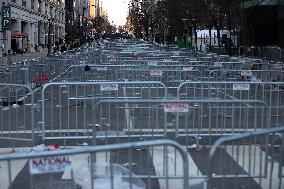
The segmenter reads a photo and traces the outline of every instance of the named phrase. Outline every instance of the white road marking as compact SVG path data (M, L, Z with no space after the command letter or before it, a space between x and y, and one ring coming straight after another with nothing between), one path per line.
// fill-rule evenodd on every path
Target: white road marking
M74 176L74 172L78 172L83 168L89 168L91 162L90 159L90 154L80 154L72 156L72 172L71 170L67 171L65 171L62 177L62 179L72 179ZM110 155L110 153L108 152L99 152L101 153L96 153L96 164L101 165L99 164L104 165L109 163ZM79 148L83 148L81 147L73 147L74 149Z
M8 189L9 187L9 176L8 161L0 161L0 171L1 175L0 184L0 189ZM11 182L13 182L16 177L20 172L27 162L29 160L12 160L10 166L11 164ZM0 149L0 152L4 150L7 150L5 149Z
M183 169L184 167L182 158L180 154L175 149L171 147L167 147L167 150L165 151L164 147L160 146L156 146L152 148L154 149L153 150L149 149L149 151L152 157L154 167L157 175L160 176L166 176L167 173L169 177L178 176L183 176ZM188 157L189 165L189 177L203 177L200 171L191 157L189 153L187 153ZM183 189L183 179L168 179L168 188ZM191 179L189 178L189 185L192 186L201 184L204 180L202 179ZM166 189L167 185L166 180L164 179L159 179L160 187L162 189ZM166 157L165 155L166 152Z
M133 124L132 120L130 116L129 104L127 102L125 105L125 110L126 124L126 128L128 131L132 131L133 129ZM123 95L126 99L127 98L126 91L126 87L123 87Z
M267 172L267 177L265 178L253 178L257 184L258 183L262 188L269 189L269 185L271 181L271 189L274 188L278 188L280 183L280 179L278 177L278 170L279 164L275 159L273 163L272 156L271 158L268 154L268 160L269 161L265 162L265 156L266 156L265 152L258 147L257 146L249 145L245 145L233 146L230 145L226 147L226 152L231 155L231 156L246 172L251 174L264 176L265 174L264 167L266 162L268 167ZM283 184L283 180L281 184L282 186ZM237 154L238 151L238 156Z

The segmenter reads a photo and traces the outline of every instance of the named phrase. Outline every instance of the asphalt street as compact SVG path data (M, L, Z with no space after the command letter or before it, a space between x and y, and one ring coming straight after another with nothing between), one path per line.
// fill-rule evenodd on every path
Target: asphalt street
M29 91L20 86L12 86L0 85L1 104L0 117L0 147L31 145L26 139L31 140L33 131L36 144L44 142L45 144L58 143L62 145L73 146L84 143L91 145L109 144L121 142L142 141L162 138L176 140L187 149L187 155L193 168L190 172L192 180L202 179L202 175L207 175L211 167L208 163L209 146L220 137L254 131L282 125L284 124L283 106L284 84L274 82L281 81L282 70L275 74L266 66L257 66L251 74L266 81L274 80L271 82L243 82L247 79L240 70L245 68L243 63L233 62L229 58L225 58L216 63L217 58L207 57L196 57L188 52L168 51L159 50L162 55L156 56L144 52L140 49L136 50L130 46L107 48L95 56L84 53L75 55L77 65L69 67L65 65L57 68L56 65L67 61L62 61L63 54L54 65L51 60L46 62L45 72L51 76L49 80L39 81L34 85L33 92L34 102ZM129 154L130 150L110 151L103 162L119 164L131 169L136 175L151 175L142 179L148 188L169 188L168 181L172 179L171 185L180 185L182 179L169 178L177 175L168 175L165 167L172 166L171 170L182 170L182 166L173 152L143 149L135 149L133 153ZM227 149L220 147L213 157L214 167L210 170L217 175L224 175L241 174L246 176L242 178L215 178L208 183L214 188L247 188L258 189L263 188L263 183L257 181L255 177L250 176L251 170L242 164L240 159L236 159L233 153ZM9 189L16 188L55 188L79 188L74 182L73 178L62 179L67 172L61 172L57 174L44 174L37 177L29 175L28 165L27 161L21 163L16 171ZM256 143L247 143L248 148L253 146L261 158L263 153L272 157L281 155L281 150L270 150L266 151L260 146L255 147ZM138 66L134 63L120 64L121 59L141 61ZM184 60L189 57L196 60L193 64L184 65ZM197 189L202 188L198 182L192 182L192 188ZM52 82L58 83L46 85L43 96L41 84ZM9 169L4 161L0 169ZM218 74L207 77L212 70ZM246 152L246 146L242 148L242 152ZM198 145L206 147L199 150ZM13 138L18 138L17 142L13 142ZM271 174L269 180L276 176ZM161 174L167 177L161 179ZM77 166L81 162L79 158ZM163 164L163 170L159 169ZM225 70L233 74L228 74ZM242 156L243 160L246 154Z

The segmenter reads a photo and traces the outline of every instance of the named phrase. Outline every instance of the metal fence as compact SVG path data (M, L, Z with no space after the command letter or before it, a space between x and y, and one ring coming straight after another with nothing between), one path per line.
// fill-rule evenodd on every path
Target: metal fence
M35 152L6 155L0 156L0 161L1 169L3 170L0 181L2 189L31 188L66 188L73 189L82 188L86 189L101 188L119 189L123 188L142 189L148 189L152 188L159 189L168 189L172 188L183 189L189 189L189 165L186 152L183 147L174 142L166 140L130 143L68 149L50 152ZM17 174L21 176L16 177Z
M280 125L284 123L282 114L283 110L283 92L284 88L283 86L284 82L221 82L186 82L180 85L178 91L178 96L182 99L202 99L207 98L225 100L258 100L262 101L268 105L269 109L269 113L271 117L269 125Z
M119 100L126 99L164 99L168 95L166 86L160 82L150 81L152 82L74 82L50 83L44 86L42 90L42 96L40 101L42 117L40 122L43 126L43 132L48 132L51 136L59 138L70 137L83 137L90 138L92 135L92 129L96 126L93 121L96 110L94 108L95 104L104 99L115 99ZM117 109L109 109L110 112L121 111ZM114 119L113 117L105 120Z
M43 134L43 140L62 140L64 141L80 139L97 144L105 144L129 141L148 140L166 138L178 141L183 144L188 145L195 143L211 144L217 138L226 135L231 135L270 127L270 116L268 106L261 101L253 100L231 100L201 99L184 100L152 98L133 98L129 96L121 99L117 98L101 100L97 101L93 98L89 99L82 98L82 104L71 106L63 105L64 101L60 99L61 104L57 106L59 110L50 107L53 103L46 104L42 100Z
M234 187L239 188L282 188L282 130L270 129L284 125L283 96L284 92L283 67L275 63L253 58L232 57L178 50L169 48L160 49L133 41L129 43L99 41L100 44L58 54L36 61L27 61L1 69L1 81L9 84L0 84L1 109L0 114L0 145L7 146L7 142L12 142L14 146L26 146L24 142L36 144L38 138L46 144L53 143L62 143L67 146L94 145L95 147L46 153L24 154L15 154L8 156L0 156L0 169L4 168L8 174L0 178L0 188L38 188L42 187L55 188L63 185L70 188L79 188L74 180L81 173L79 184L85 184L84 188L97 188L101 178L109 177L109 188L119 187L113 171L122 167L113 164L120 164L129 169L122 168L125 180L130 182L122 188L136 188L136 182L141 183L142 188L188 188L188 182L195 188L205 187L204 181L208 178L209 189ZM30 166L40 160L46 162L54 155L73 162L73 171L62 170L57 174L29 174ZM170 139L186 146L186 154L178 144L167 141L107 145L113 143L140 141L148 141L154 139ZM276 174L273 165L278 169L281 174ZM275 146L280 153L274 155ZM20 176L26 181L16 181ZM227 135L229 138L217 140ZM274 161L280 156L279 162Z
M34 140L34 134L35 130L34 121L34 112L35 108L34 99L34 95L31 89L25 85L7 84L0 83L0 98L1 96L0 103L1 107L0 112L0 139L4 140L1 142L5 147L5 144L14 145L17 141L18 145L21 141L26 142L27 145L32 145Z
M283 188L283 154L283 137L284 127L279 128L274 128L235 136L225 137L217 140L210 150L208 161L210 168L208 174L209 178L208 183L208 189L212 189L219 182L223 183L223 188L239 188L240 185L245 188L257 188L261 187L266 189ZM251 182L243 182L249 180Z
M208 75L208 81L237 81L262 82L283 82L284 80L284 71L280 70L233 70L219 69L217 70L212 70Z
M248 56L254 56L263 58L269 60L282 62L283 65L284 59L284 50L279 47L257 47L253 49L252 48L251 53L249 52L247 52Z

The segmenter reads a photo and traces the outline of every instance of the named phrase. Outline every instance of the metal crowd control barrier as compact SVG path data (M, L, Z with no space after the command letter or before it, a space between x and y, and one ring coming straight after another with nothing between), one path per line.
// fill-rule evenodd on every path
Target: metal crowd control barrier
M18 153L0 156L0 163L2 172L0 181L1 185L1 189L8 189L28 188L32 189L45 188L63 188L76 189L80 188L89 189L107 188L112 189L147 189L151 188L160 189L169 189L173 188L180 189L189 189L189 173L190 169L187 157L187 153L182 146L174 142L167 140L154 141L129 143L88 147L82 147L71 149L64 149L55 151L43 152Z
M111 143L116 142L137 140L141 139L146 140L157 138L170 138L188 146L197 143L208 145L217 138L224 135L232 135L239 133L250 131L258 129L263 129L268 127L268 115L267 107L263 102L251 100L244 101L240 100L176 100L137 100L102 100L94 105L93 136L94 142L99 142Z
M56 138L72 137L72 136L80 138L90 138L92 135L92 130L95 125L94 125L93 121L95 113L94 106L99 100L104 99L163 99L167 97L167 88L162 82L149 82L72 82L50 83L45 85L42 90L42 113L43 137L47 136ZM103 118L106 122L110 119L115 119L115 117ZM109 111L120 111L117 109L109 109Z
M270 113L271 118L270 119L269 126L282 125L284 122L283 110L284 104L283 94L284 90L284 82L230 82L214 81L212 82L185 82L180 85L178 89L178 98L185 99L204 99L235 100L257 100L262 101L268 105L268 109Z
M207 188L209 189L213 189L217 183L224 183L222 188L239 188L241 184L242 188L262 188L266 189L283 188L283 158L284 140L283 136L284 130L283 126L278 128L274 128L233 136L225 137L216 141L210 150L208 161L209 165L208 177L209 177Z
M70 64L69 60L63 59L58 59L57 56L54 60L51 56L47 58L43 59L37 61L33 60L21 62L17 64L10 66L7 67L1 71L1 82L5 83L16 84L20 84L27 85L33 88L37 85L41 85L49 81L49 79L54 78L64 71Z
M29 68L26 66L22 64L19 65L9 66L2 70L1 75L1 81L2 83L17 84L26 84L30 83L30 81Z
M1 99L0 100L1 107L0 112L0 139L4 139L3 140L2 144L12 143L13 144L18 141L28 142L28 145L31 145L31 142L34 142L34 134L35 130L34 123L34 95L32 89L24 85L12 84L6 84L0 83L0 95Z
M220 69L218 70L213 70L209 73L208 77L208 81L250 81L269 82L275 81L279 82L284 81L284 71L278 70L230 70Z
M165 59L161 61L159 60L160 61L148 60L127 60L121 61L120 65L152 65L150 64L155 65L153 64L158 65L177 65L180 63L177 61L169 60L169 59L167 60Z
M209 138L209 143L215 138L228 134L233 134L259 129L269 128L268 120L269 112L267 107L263 102L254 100L218 100L212 99L206 100L184 100L144 98L127 97L123 98L107 98L95 101L95 97L89 98L80 98L80 102L75 95L76 102L73 107L60 97L56 106L60 110L53 110L54 105L53 101L47 105L43 102L42 108L43 140L51 140L60 139L64 140L77 139L93 139L94 144L105 144L125 141L146 140L150 140L156 138L170 138L189 145L193 142L198 142L200 137ZM208 145L208 140L200 140ZM52 98L56 97L52 94Z
M136 65L84 65L80 64L69 67L62 79L64 80L83 81L101 80L112 81L123 81L126 79L130 81L162 81L169 84L174 82L176 87L183 81L192 80L197 80L203 77L201 76L207 77L209 72L205 70L209 66L202 66L196 65L192 66L180 65L173 65L167 66L163 65L159 66L149 65L142 66Z
M196 65L192 66L183 66L179 65L175 66L150 66L146 65L146 68L140 66L128 65L76 65L71 67L66 71L66 75L59 79L67 81L159 81L164 83L168 88L170 93L175 96L177 87L183 82L188 81L196 81L203 80L204 77L207 81L207 78L208 71L204 71L209 67L207 66L200 66Z

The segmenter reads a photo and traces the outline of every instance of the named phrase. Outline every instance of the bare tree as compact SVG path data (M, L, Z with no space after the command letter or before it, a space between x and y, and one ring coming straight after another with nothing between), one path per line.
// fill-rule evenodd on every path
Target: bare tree
M184 37L185 29L187 29L187 34L191 36L194 35L197 41L197 29L209 28L210 44L211 46L211 30L216 28L217 32L218 47L221 48L221 35L220 31L226 27L227 27L229 31L234 31L239 30L241 17L240 11L241 11L241 0L174 0L176 1L170 0L157 1L149 0L132 0L131 5L131 12L130 16L135 33L144 33L148 36L151 32L153 38L155 30L158 28L159 33L163 33L166 22L167 27L170 27L170 33L175 36ZM194 44L198 44L196 40ZM183 21L187 20L187 22Z

